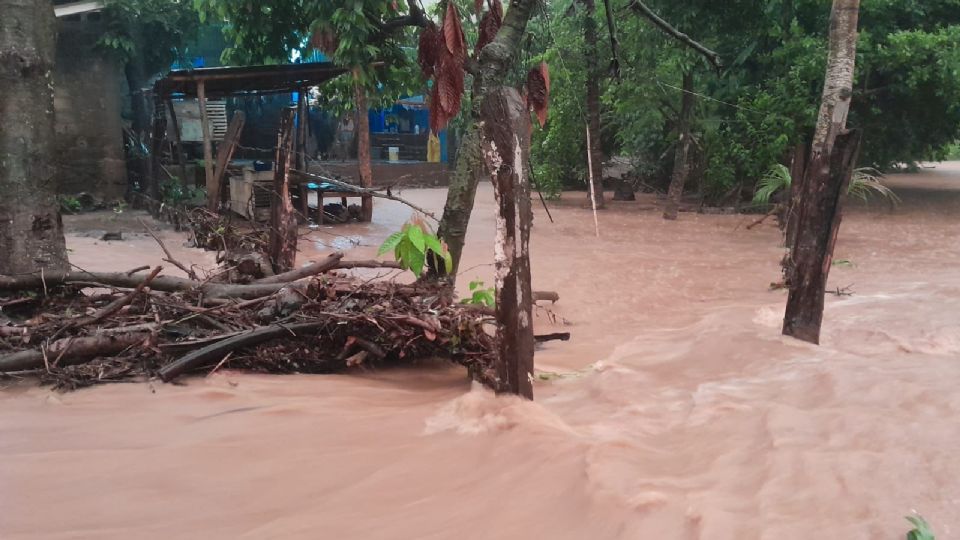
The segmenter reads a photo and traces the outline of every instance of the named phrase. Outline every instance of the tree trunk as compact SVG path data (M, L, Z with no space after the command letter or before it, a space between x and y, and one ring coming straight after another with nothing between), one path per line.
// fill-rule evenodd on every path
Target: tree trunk
M293 121L294 111L286 108L282 113L278 137L271 209L269 255L275 274L291 271L295 262L297 246L297 223L289 191L289 171L293 156Z
M677 219L684 186L687 181L690 171L690 148L692 142L690 128L694 102L693 89L693 74L688 71L683 74L681 105L678 121L678 140L675 152L675 162L667 197L663 218L669 220Z
M841 218L842 203L855 163L859 146L859 135L846 130L846 120L850 105L855 62L859 0L834 0L830 20L829 50L824 87L818 120L804 177L797 213L796 237L785 265L786 280L789 292L782 333L812 343L819 343L825 288L832 260L832 253Z
M533 398L532 380L533 372L534 339L532 324L532 295L530 279L529 241L532 218L528 171L530 120L528 111L517 89L508 86L487 93L481 106L483 159L494 185L498 208L495 253L496 310L498 324L499 350L497 366L497 374L502 389L529 399Z
M373 188L370 148L370 136L369 117L367 111L366 89L357 81L355 87L355 103L357 111L356 133L357 141L358 172L361 187L368 188ZM373 205L371 197L362 197L362 220L368 222L372 220ZM359 71L355 70L354 74L355 80Z
M480 70L476 77L481 78L474 84L480 91L472 97L474 105L471 116L474 121L467 129L460 142L455 170L451 178L443 215L437 232L448 246L453 260L453 271L450 276L455 277L458 268L479 179L484 167L481 155L479 127L473 124L479 119L479 108L486 93L498 87L514 64L525 29L538 0L511 0L502 25L493 42L482 49L479 60Z
M805 176L808 147L805 143L798 143L791 152L790 170L791 182L788 198L784 203L786 207L781 225L781 229L785 230L785 246L793 246L796 236L797 220L800 197Z
M134 155L141 156L140 148L149 148L148 135L151 125L150 107L147 102L146 86L146 77L142 61L138 54L136 55L125 64L124 71L130 94L132 118L131 127L136 139L135 143L141 146L136 149ZM151 180L148 176L148 162L149 156L145 157L139 157L133 162L132 167L136 180L142 191L148 187Z
M587 72L586 91L586 109L591 136L589 149L591 160L590 166L595 184L595 192L594 196L597 209L605 207L603 187L603 155L601 143L600 94L599 81L601 76L598 59L598 36L595 15L595 0L582 0L585 7L585 12L583 25L584 37L584 51Z
M65 270L68 265L62 224L51 162L54 138L53 73L56 33L56 22L50 0L0 0L0 87L0 116L4 124L0 127L0 255L0 274L13 274L44 270Z

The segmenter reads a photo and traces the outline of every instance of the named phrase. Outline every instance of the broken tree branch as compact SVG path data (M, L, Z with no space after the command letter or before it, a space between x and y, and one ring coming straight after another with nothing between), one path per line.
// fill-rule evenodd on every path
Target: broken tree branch
M148 337L150 333L130 333L121 335L78 337L68 337L53 342L46 350L47 356L58 355L61 365L66 365L101 356L109 356L117 354L130 347L139 344ZM0 372L22 371L42 368L44 364L44 351L40 349L27 350L0 356Z
M241 348L259 344L269 340L286 335L296 336L310 333L327 325L328 321L324 319L310 322L287 325L273 325L261 328L222 340L190 353L163 367L159 372L160 378L166 383L186 372L222 358L228 353Z
M300 268L294 269L287 272L263 278L255 281L254 283L262 284L279 283L287 283L325 272L336 267L344 255L342 252L335 252L330 254L323 260L309 264Z
M194 280L198 279L196 273L191 269L176 260L160 238L155 233L142 219L138 218L139 222L146 231L159 245L167 257L163 260L172 264L186 273L189 278ZM134 273L132 270L130 273Z
M395 201L404 204L417 211L422 213L435 221L439 221L433 213L411 202L399 197L395 196L388 192L384 194L373 188L365 188L320 175L296 170L292 170L293 173L334 185L359 194L369 195L373 197L381 198Z
M645 17L661 30L672 37L703 55L714 68L719 71L722 66L720 55L704 46L691 38L686 34L676 29L669 23L661 18L640 0L633 0L627 7Z

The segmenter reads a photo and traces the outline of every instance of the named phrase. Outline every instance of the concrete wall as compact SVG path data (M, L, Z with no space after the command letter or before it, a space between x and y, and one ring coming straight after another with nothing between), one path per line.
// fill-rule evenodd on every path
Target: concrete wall
M61 20L59 25L54 82L55 89L56 149L57 181L61 193L88 192L105 199L121 198L126 190L126 167L123 147L122 120L121 113L126 92L126 84L121 63L93 49L100 32L100 21L88 20Z

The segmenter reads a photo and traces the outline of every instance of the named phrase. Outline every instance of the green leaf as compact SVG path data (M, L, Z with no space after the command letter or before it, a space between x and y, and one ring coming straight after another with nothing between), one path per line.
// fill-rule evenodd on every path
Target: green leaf
M380 247L378 251L378 256L382 255L387 252L395 248L400 243L404 236L402 232L396 232L387 237L387 238Z
M421 253L421 254L425 252L426 243L425 242L424 233L421 227L414 225L409 228L407 232L407 237L410 241Z
M440 241L434 234L424 233L425 246L438 255L443 253L444 250Z
M452 257L449 251L444 251L443 256L445 264L445 268L447 275L453 271L453 262Z

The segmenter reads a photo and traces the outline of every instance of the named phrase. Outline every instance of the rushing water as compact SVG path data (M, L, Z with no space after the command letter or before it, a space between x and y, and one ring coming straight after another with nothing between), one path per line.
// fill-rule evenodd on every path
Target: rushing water
M960 428L956 427L960 401L960 164L945 164L932 171L888 179L904 203L891 213L884 204L851 205L842 227L829 287L850 287L853 296L828 296L821 347L779 336L785 292L767 290L778 277L779 237L773 225L745 231L743 217L687 214L667 223L641 203L616 205L600 214L601 237L594 239L591 216L577 193L553 210L555 225L538 208L532 246L535 288L559 291L560 303L536 313L540 331L571 331L571 342L549 344L537 353L536 403L494 396L469 384L462 370L435 363L403 369L332 376L262 376L223 372L182 385L120 384L63 394L19 386L0 391L0 539L78 538L625 539L900 539L908 527L902 516L918 510L946 540L960 532ZM376 200L375 223L316 230L304 246L306 259L333 249L352 249L351 258L371 257L378 243L410 215L405 207ZM148 238L107 244L71 234L72 260L88 269L128 269L158 255ZM492 279L493 193L484 187L479 195L460 281ZM442 190L410 190L403 195L436 210L443 204ZM178 248L177 254L209 264L208 256Z

